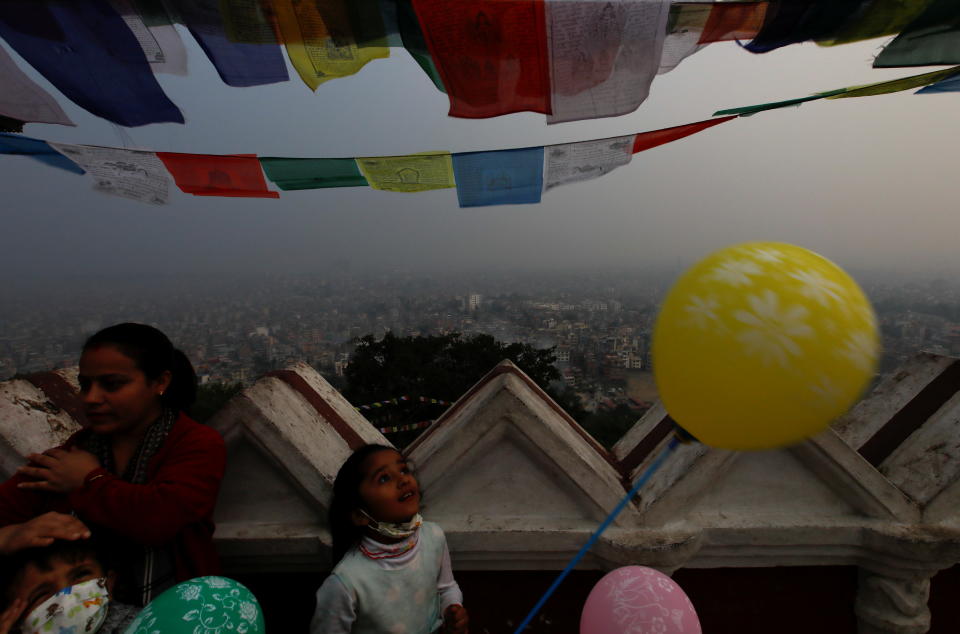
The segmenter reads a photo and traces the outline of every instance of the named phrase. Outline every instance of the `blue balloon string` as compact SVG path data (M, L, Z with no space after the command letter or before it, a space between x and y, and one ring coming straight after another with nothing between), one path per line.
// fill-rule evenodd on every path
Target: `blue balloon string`
M516 629L513 634L519 634L525 629L565 578L593 546L602 534L649 479L655 473L681 441L675 434L668 444L657 458L645 471L626 495L603 521L587 542L572 559Z

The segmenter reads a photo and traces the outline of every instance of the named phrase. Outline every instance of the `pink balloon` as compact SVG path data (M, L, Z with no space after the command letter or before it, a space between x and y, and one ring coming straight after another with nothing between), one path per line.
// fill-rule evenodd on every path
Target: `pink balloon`
M614 570L603 577L594 587L587 599L581 617L580 634L701 634L701 627L694 606L684 592L671 578L656 570L640 566L628 566Z

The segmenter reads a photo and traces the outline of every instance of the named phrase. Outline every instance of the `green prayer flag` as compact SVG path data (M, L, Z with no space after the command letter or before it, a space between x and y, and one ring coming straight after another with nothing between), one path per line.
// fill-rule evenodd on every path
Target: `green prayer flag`
M820 46L832 46L898 34L902 31L926 9L932 0L873 0L861 11L856 13L831 36L816 40Z
M960 13L957 9L957 0L934 0L925 11L885 48L875 60L873 66L877 68L960 64Z
M397 0L396 5L398 27L404 47L433 82L436 88L442 92L446 93L441 77L429 51L418 19L410 0Z
M353 158L296 158L260 157L261 165L268 178L282 190L294 190L341 187L368 186L367 181L360 172Z
M960 66L948 69L931 72L883 82L847 88L839 92L835 91L825 98L835 99L882 95L921 87L938 82L960 73Z
M775 102L722 110L715 112L712 116L731 115L748 116L763 111L798 105L803 103L824 98L830 96L843 92L847 89L841 89L833 91L827 92L804 97Z

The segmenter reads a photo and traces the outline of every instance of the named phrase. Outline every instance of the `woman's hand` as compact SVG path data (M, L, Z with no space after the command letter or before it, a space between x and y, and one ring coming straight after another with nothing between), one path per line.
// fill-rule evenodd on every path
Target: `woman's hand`
M74 516L53 512L49 512L23 523L9 525L0 529L0 554L10 554L26 548L49 546L55 539L72 540L90 538L90 532L85 524Z
M468 630L468 615L463 605L455 604L449 606L444 612L444 617L443 630L444 634L467 634Z
M33 482L23 482L18 485L19 488L59 493L69 493L83 486L85 478L91 471L100 467L100 463L93 454L72 446L70 450L56 449L51 449L41 454L29 454L28 459L33 464L18 468L17 472L36 481Z
M7 609L0 614L0 634L8 634L21 615L27 605L26 601L22 598L18 597L11 603Z

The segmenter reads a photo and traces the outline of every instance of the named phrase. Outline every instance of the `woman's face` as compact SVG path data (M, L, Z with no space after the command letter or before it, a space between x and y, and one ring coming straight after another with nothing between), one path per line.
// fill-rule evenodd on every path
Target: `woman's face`
M364 475L359 488L360 495L366 507L366 511L376 519L383 522L400 523L409 521L419 512L420 498L419 486L406 459L395 450L382 450L368 456L362 467Z
M160 396L170 383L170 374L168 370L156 380L149 380L144 373L136 367L135 361L110 344L84 350L79 365L79 384L89 428L95 433L109 435L122 434L143 429L159 417L162 411Z

